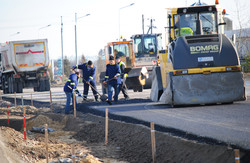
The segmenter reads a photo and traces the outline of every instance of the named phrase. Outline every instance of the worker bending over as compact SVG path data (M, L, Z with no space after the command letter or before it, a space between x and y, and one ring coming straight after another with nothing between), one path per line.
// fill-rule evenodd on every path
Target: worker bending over
M96 91L97 90L96 87L96 83L95 76L96 68L94 66L92 61L90 59L88 62L83 64L72 67L75 68L73 69L77 68L82 70L83 76L82 74L84 86L83 96L83 100L85 100L86 101L87 99L89 88L90 83L95 89L94 90L91 86L92 91L96 101L98 101L98 95Z
M113 56L110 56L109 60L109 64L106 66L106 70L105 81L103 83L108 85L108 100L111 101L112 101L113 89L115 93L114 96L114 101L117 102L118 100L119 86L121 83L120 73L121 73L120 69L118 64L116 64Z
M65 110L65 114L69 114L70 110L70 102L72 98L72 104L74 104L73 101L73 91L79 95L77 96L81 96L81 95L77 88L78 82L78 80L80 76L79 70L75 70L75 73L71 74L68 79L64 86L64 91L66 95L67 100L66 103ZM77 107L77 101L75 96L75 101Z

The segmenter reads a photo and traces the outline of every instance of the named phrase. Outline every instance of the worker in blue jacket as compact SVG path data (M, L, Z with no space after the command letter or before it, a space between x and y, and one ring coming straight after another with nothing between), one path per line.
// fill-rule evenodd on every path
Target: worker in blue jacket
M66 103L65 110L65 114L69 114L70 110L70 102L72 98L72 105L73 103L73 92L74 90L77 95L78 93L78 96L82 96L81 95L77 88L78 82L78 80L80 76L79 70L75 70L75 73L71 74L68 79L64 86L64 91L66 95L67 100ZM77 106L77 101L75 96L75 102Z
M90 59L88 62L80 65L75 66L72 68L76 68L81 69L83 74L82 74L84 86L83 99L84 100L86 101L87 99L89 88L90 83L94 88L94 90L91 86L92 90L92 91L96 101L98 101L98 95L96 91L97 90L96 87L96 83L95 76L96 68L94 66L92 61Z
M115 91L114 100L116 102L118 101L119 85L121 84L121 80L120 76L121 72L118 64L116 64L113 56L110 56L109 60L109 64L106 66L106 70L105 81L103 83L108 85L108 100L111 101L112 101L113 90Z

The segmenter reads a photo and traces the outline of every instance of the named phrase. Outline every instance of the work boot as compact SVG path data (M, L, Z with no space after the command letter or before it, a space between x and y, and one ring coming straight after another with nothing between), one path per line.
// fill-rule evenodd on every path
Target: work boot
M98 95L95 95L95 101L98 101Z
M83 96L83 101L87 101L87 97L85 96Z

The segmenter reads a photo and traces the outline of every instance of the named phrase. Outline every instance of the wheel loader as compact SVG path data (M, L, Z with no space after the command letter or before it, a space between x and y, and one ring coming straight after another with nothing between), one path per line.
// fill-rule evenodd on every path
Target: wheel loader
M223 21L225 11L220 8L218 4L210 5L197 6L174 8L168 9L167 46L167 50L162 50L159 54L160 66L153 68L153 79L150 97L152 101L159 101L162 103L174 106L179 105L211 104L232 103L235 101L239 101L246 100L244 81L239 59L235 46L229 38L224 33L224 25L226 25Z
M161 44L161 34L138 34L132 36L130 41L125 40L113 42L108 43L105 47L105 56L106 64L108 64L108 59L111 55L115 57L119 56L121 60L125 63L126 67L124 72L128 74L126 78L126 85L129 89L133 89L134 92L142 92L144 88L151 88L152 78L151 76L152 68L157 62L157 52ZM100 76L100 80L104 79L104 72L102 72ZM107 93L106 92L103 86L103 93Z

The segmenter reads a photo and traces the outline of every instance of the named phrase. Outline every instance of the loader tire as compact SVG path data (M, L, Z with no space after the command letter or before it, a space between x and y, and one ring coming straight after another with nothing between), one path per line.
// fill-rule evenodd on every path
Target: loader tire
M135 92L142 92L143 90L143 86L136 86L138 87L134 87L133 90Z

